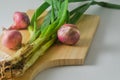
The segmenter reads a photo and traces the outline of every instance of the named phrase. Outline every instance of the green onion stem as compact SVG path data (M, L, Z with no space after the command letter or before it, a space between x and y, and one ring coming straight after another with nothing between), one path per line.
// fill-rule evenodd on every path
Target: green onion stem
M71 16L73 13L74 11L74 15L70 18L70 23L75 24L84 13L91 5L93 2L93 0L91 0L89 3L85 4L84 4L78 8L77 8L72 11L71 12Z
M94 0L93 5L97 5L96 4L103 7L107 8L116 9L120 9L120 5L116 4L114 4L106 2L99 2L95 1Z
M79 10L83 7L87 5L89 3L85 3L87 4L84 4L78 7L71 11L70 12L70 16L72 16L75 12Z
M43 4L39 6L36 10L36 14L35 12L33 15L31 21L31 26L35 25L34 24L34 21L37 21L35 19L35 13L36 15L36 17L38 17L51 5L46 2L43 3Z
M54 9L54 5L53 0L52 1L52 5L51 16L51 23L53 23L55 18Z
M89 1L91 0L67 0L70 2L68 3L76 2L80 2Z
M52 38L52 39L48 41L48 42L43 45L35 52L34 53L31 58L26 62L28 63L25 63L23 70L24 73L30 66L34 64L37 59L44 54L44 53L54 42L56 38Z

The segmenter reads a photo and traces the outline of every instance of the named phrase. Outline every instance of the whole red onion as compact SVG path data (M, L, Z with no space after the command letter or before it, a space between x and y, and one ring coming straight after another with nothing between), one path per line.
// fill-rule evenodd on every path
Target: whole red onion
M3 33L1 41L2 45L8 48L13 49L17 49L21 46L22 42L22 36L20 32L16 30L5 30Z
M18 29L16 30L21 29L26 29L30 23L30 21L28 15L24 12L15 12L13 16L14 23L10 26L10 29Z
M58 38L59 41L65 44L67 44L72 45L77 43L80 37L80 32L76 25L72 24L65 24L58 30L57 34Z

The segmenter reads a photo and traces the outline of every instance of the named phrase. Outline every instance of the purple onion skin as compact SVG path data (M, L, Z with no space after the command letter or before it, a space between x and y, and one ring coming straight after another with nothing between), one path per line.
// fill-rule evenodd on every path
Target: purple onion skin
M65 24L58 30L57 34L58 38L59 41L65 44L72 45L76 44L80 38L80 32L76 25L72 24Z
M3 33L1 41L1 44L6 47L10 49L15 49L13 50L20 48L22 44L22 36L20 32L16 30L5 30Z
M29 27L30 21L28 15L24 12L15 12L13 16L13 20L14 22L10 27L10 29L14 29L18 30L23 29L27 29L28 25Z

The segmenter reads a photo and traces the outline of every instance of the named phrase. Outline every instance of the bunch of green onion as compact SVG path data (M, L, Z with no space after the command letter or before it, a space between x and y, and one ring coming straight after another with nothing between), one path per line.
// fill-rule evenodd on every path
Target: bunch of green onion
M19 49L13 57L11 58L6 59L5 61L0 63L0 65L5 65L0 67L1 69L3 68L4 70L1 74L0 72L1 76L2 74L6 74L6 70L11 70L11 75L15 75L16 73L14 72L19 72L21 73L17 75L23 74L28 68L32 66L39 57L44 54L46 50L54 44L57 38L57 32L58 30L63 24L68 23L75 24L88 8L92 5L97 5L108 8L116 9L120 9L120 5L104 2L99 2L92 0L45 0L43 4L38 7L35 11L33 16L32 17L31 22L29 26L28 30L30 33L30 38L29 42ZM45 11L49 8L50 6L50 9L47 14L45 18L44 19L43 23L41 25L37 25L37 21L39 16ZM68 3L74 3L76 2L87 2L82 5L79 6L71 11L68 10Z

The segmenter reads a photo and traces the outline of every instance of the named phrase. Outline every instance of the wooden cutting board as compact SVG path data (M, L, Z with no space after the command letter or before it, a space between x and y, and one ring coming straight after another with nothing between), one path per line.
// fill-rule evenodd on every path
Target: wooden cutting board
M32 67L29 68L29 70L27 70L23 76L16 78L14 79L17 80L32 80L37 74L43 70L47 69L48 68L57 66L72 65L79 65L84 64L86 55L87 55L87 52L93 39L95 33L99 22L99 16L93 15L83 15L77 23L78 28L79 27L80 32L81 36L80 34L80 39L76 45L72 46L61 44L56 44L50 48L45 53L45 55L41 56ZM0 56L3 57L7 55L7 56L11 56L17 51L13 51L8 49L4 47L0 44L0 54L1 52ZM26 43L27 40L29 40L29 34L27 30L23 30L19 32L23 33L22 34L23 36L23 43ZM27 12L30 18L33 13L33 12L34 11L31 10L27 11ZM39 19L42 20L44 16L44 15ZM40 22L41 24L41 21Z

